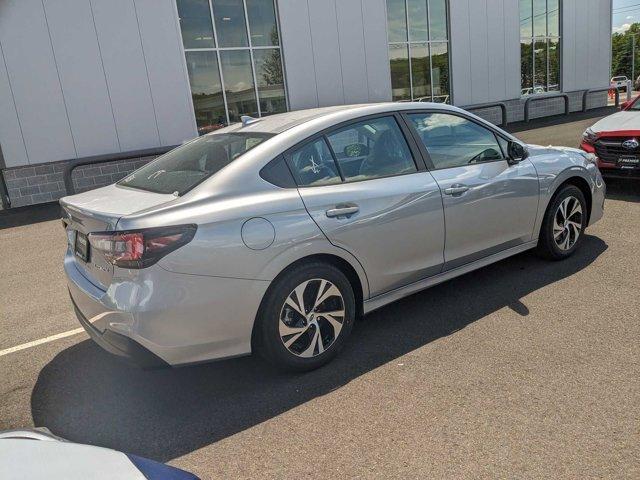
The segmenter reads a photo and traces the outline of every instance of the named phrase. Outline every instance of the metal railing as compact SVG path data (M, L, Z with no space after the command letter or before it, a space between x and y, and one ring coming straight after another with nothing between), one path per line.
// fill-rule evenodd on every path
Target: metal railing
M136 158L161 155L177 147L177 145L166 147L159 147L125 152L114 154L91 156L72 160L66 165L63 173L63 177L66 193L71 196L76 193L72 178L72 174L75 169L82 166L92 165Z
M491 103L479 104L461 107L462 108L468 111L475 110L486 109L498 107L501 109L501 122L498 126L506 127L508 123L507 114L507 108L506 103L502 102L495 102Z
M594 89L590 89L584 90L582 97L582 112L587 112L587 98L589 94L593 93L608 92L614 89L615 95L615 106L618 107L620 106L620 93L617 88L613 88L609 87L598 88Z
M553 94L546 94L534 95L527 98L525 102L524 109L524 122L528 123L530 121L529 110L531 103L536 101L547 100L558 98L563 98L565 106L565 115L569 115L570 111L569 102L570 102L568 93L555 93Z

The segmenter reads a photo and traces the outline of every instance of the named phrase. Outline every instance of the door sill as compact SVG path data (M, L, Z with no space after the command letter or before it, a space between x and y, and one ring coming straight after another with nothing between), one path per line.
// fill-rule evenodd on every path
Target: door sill
M422 290L486 266L531 249L537 246L538 241L534 240L508 249L473 262L413 283L371 298L364 302L364 314L369 313L388 304Z

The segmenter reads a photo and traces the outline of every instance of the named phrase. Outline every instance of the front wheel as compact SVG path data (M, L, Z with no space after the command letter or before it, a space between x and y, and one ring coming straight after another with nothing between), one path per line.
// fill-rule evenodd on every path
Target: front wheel
M570 256L578 249L583 237L584 230L587 225L587 208L585 199L581 190L573 185L567 185L555 194L550 203L542 223L538 246L538 251L543 257L553 260L561 260Z
M268 291L258 316L256 325L255 348L259 353L278 368L291 371L306 371L315 369L327 363L337 354L344 344L352 329L355 317L355 300L352 287L345 275L337 268L332 265L323 263L312 263L296 267L277 280Z

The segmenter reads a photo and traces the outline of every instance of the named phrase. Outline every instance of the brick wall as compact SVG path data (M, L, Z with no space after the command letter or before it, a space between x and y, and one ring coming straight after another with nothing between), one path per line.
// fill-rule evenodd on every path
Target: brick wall
M556 98L554 99L544 100L533 102L530 107L530 119L540 118L555 115L559 115L564 113L564 98ZM524 106L526 99L517 99L504 102L507 107L507 119L509 123L519 122L524 120ZM475 110L471 112L495 124L501 123L501 113L499 108L495 108ZM589 109L607 106L608 102L607 92L600 92L592 94L587 97L587 108ZM582 110L582 92L572 92L568 94L569 96L569 104L570 112L577 112Z
M66 195L63 177L63 172L68 162L54 162L46 164L18 167L5 170L3 172L12 208L40 203L55 201ZM114 183L154 158L156 156L149 156L78 167L73 171L72 178L76 192L82 192Z

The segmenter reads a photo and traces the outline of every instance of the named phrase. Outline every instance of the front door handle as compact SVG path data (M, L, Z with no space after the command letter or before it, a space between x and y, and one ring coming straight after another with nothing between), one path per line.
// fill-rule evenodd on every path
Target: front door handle
M326 216L330 218L348 217L354 214L359 212L359 206L352 204L346 205L338 205L335 207L326 211Z
M450 195L455 196L460 195L468 191L469 187L465 185L461 184L455 184L450 187L445 189L444 192L446 195Z

